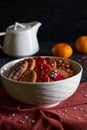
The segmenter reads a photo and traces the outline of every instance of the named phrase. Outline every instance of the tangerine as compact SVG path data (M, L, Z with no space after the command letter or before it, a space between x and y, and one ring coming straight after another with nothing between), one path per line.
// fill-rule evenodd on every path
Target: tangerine
M75 44L76 49L80 52L83 53L87 53L87 36L80 36L80 37L76 39Z
M68 44L66 43L59 43L55 44L52 48L52 53L54 56L65 57L63 58L68 58L72 55L73 51L72 47Z

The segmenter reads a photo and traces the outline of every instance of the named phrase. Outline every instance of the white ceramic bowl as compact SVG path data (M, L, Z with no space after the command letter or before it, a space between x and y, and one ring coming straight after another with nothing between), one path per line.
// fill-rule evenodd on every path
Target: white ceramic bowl
M9 95L15 99L24 103L29 104L36 105L40 105L42 107L49 108L47 107L52 107L56 105L62 101L68 98L72 95L74 94L77 89L81 79L83 69L81 65L78 63L72 60L68 59L75 74L74 76L63 80L51 82L38 82L34 83L30 82L22 82L11 80L9 79L5 76L10 67L14 65L17 62L23 59L24 58L16 60L15 60L8 63L3 66L0 71L1 75L2 82L4 87ZM54 58L56 57L51 57Z

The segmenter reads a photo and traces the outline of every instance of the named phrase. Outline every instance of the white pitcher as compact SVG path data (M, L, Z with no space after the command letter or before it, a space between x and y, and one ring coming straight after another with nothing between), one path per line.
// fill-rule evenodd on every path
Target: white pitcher
M0 45L0 48L3 49L4 53L8 54L7 55L19 57L25 56L29 56L34 54L38 52L39 50L39 45L37 37L37 32L39 28L41 25L41 23L36 21L35 22L25 23L20 24L20 23L17 22L13 25L9 26L6 30L6 32L4 32L0 33L0 37L1 36L5 35L4 42L3 46Z

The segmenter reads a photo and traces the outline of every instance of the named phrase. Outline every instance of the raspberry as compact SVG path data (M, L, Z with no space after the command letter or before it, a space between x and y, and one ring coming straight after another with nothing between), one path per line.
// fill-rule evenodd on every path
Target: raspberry
M46 63L45 59L40 56L39 55L36 59L36 66L40 66L41 64L45 64Z
M44 82L48 82L49 81L49 77L47 73L50 69L51 71L51 67L46 63L45 59L41 58L43 57L38 57L36 60L36 65L35 70L37 74L37 83L38 81L41 82L39 81Z
M41 74L37 76L37 82L49 82L49 77L47 73L42 74L44 75Z
M52 70L50 74L49 73L50 78L54 81L65 79L65 76L62 74L63 73L56 70Z

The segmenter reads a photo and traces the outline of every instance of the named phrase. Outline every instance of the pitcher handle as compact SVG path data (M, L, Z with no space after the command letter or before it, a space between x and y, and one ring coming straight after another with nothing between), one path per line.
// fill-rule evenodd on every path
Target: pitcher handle
M0 36L6 35L6 32L2 32L1 31Z
M6 32L2 32L1 31L0 36L2 36L6 35ZM3 50L3 46L0 45L0 49Z

